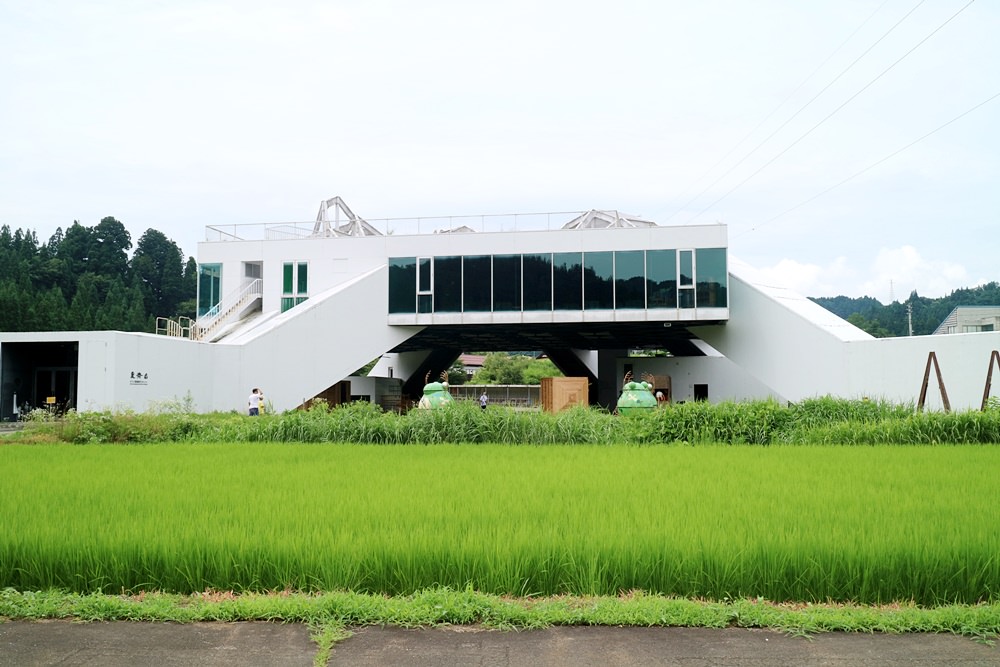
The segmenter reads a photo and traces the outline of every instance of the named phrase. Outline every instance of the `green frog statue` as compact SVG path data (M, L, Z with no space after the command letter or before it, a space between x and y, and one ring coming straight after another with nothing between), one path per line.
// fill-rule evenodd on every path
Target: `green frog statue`
M631 371L625 374L622 391L617 402L617 412L623 415L630 415L643 413L656 408L659 403L653 392L653 385L647 381L633 381Z
M441 372L441 381L437 382L428 382L430 378L430 371L425 377L425 385L423 389L423 394L418 403L417 409L435 409L448 406L453 403L453 399L450 393L447 378L447 372Z

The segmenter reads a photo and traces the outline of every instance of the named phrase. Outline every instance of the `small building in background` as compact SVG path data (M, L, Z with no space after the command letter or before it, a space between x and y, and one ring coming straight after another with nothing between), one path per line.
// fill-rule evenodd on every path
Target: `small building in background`
M934 331L932 335L945 334L988 332L1000 331L1000 306L957 306Z

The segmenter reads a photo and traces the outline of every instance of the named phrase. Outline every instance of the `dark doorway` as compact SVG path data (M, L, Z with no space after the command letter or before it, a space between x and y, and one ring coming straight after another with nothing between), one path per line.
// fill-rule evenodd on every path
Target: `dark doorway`
M14 416L13 408L15 396L22 416L30 409L49 406L56 410L63 411L77 408L78 364L78 341L55 341L51 342L4 342L0 348L0 419L9 420Z
M693 399L696 401L707 401L709 397L708 390L708 384L693 384Z

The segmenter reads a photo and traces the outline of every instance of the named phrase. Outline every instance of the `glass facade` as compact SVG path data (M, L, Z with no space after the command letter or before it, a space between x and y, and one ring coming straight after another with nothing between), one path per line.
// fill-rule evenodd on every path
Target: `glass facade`
M522 255L522 270L523 282L528 288L524 290L523 299L523 311L552 311L552 287L553 275L552 254L544 254L528 254Z
M221 302L222 274L222 264L200 264L198 268L197 307L197 317L201 317Z
M615 309L645 309L646 302L645 253L641 251L616 251L614 255L614 268L615 278L614 282L615 304Z
M584 254L584 306L586 310L614 308L614 254L610 252L589 252Z
M522 277L522 264L520 255L502 255L493 257L493 311L522 311L521 281Z
M713 248L704 248L695 251L697 273L696 292L696 301L699 307L721 307L728 303L727 298L727 272L726 253L725 249Z
M583 272L582 253L554 253L553 258L553 310L582 310L582 296Z
M725 248L701 248L555 253L390 258L389 263L389 313L393 314L621 309L727 308L728 304L728 279L727 252Z
M463 261L463 311L468 312L489 312L491 308L492 287L491 270L491 256L464 256Z

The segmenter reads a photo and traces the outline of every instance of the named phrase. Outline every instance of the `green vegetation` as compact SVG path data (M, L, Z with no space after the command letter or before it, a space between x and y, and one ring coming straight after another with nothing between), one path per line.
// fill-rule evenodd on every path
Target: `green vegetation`
M75 222L64 231L60 227L47 242L40 244L33 231L12 230L6 225L0 226L0 331L93 330L153 331L156 316L194 315L197 267L193 257L185 262L180 248L159 231L148 229L138 240L131 258L127 255L133 246L131 236L122 223L112 217L105 217L96 226L88 227Z
M947 296L939 298L920 297L914 290L904 302L894 301L886 306L872 297L853 298L844 296L810 298L815 302L842 318L847 320L876 337L908 336L910 320L907 308L911 308L914 335L927 335L932 333L957 306L1000 306L1000 283L994 281L976 287L957 289Z
M537 628L562 625L656 626L772 628L797 635L834 631L899 633L908 632L946 632L988 640L1000 633L1000 604L950 605L928 609L911 604L879 606L820 604L785 604L756 599L710 602L651 595L632 591L619 596L510 598L471 591L434 588L403 596L372 595L352 592L300 593L284 591L268 594L207 591L189 595L150 593L111 595L46 591L21 593L10 589L0 590L0 618L19 619L75 618L87 621L275 621L307 623L314 628L313 637L322 648L348 636L347 626L379 624L413 627L449 624L480 624L494 629ZM326 664L325 657L316 664Z
M522 354L511 354L500 352L494 352L486 355L482 367L469 381L473 384L539 384L542 377L562 377L563 375L550 359L538 359Z
M78 592L321 591L406 595L434 586L513 596L614 595L626 591L713 600L762 599L777 601L940 604L996 602L1000 591L1000 537L991 521L1000 498L995 472L1000 464L1000 448L979 446L913 447L703 446L698 447L438 445L416 446L203 443L118 446L16 445L0 446L0 586L25 591L55 588Z
M414 411L406 415L384 412L369 403L356 403L329 409L321 405L313 409L251 419L235 414L193 415L180 408L154 414L71 413L64 419L37 422L17 437L20 441L93 443L187 441L262 442L329 442L391 444L475 443L518 444L613 444L708 443L768 445L773 444L1000 444L1000 410L915 413L913 406L874 401L818 398L787 406L771 401L713 404L692 401L622 418L597 409L578 408L557 414L515 410L493 405L484 412L472 401L459 401L446 410ZM43 410L34 417L48 417Z

